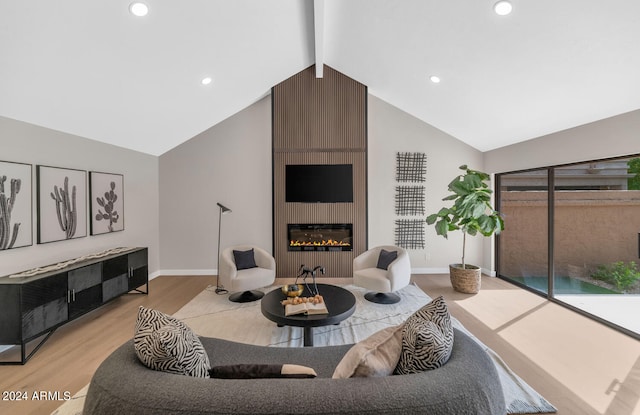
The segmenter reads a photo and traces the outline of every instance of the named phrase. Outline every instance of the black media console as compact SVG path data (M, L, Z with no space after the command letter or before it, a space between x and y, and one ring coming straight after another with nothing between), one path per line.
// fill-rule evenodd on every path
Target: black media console
M0 277L0 345L19 345L21 349L21 359L17 361L0 361L0 365L13 364L25 364L58 327L99 307L110 300L131 291L148 295L148 248L133 248L132 249L99 258L78 262L63 268L28 277ZM43 336L32 351L27 355L27 344ZM145 284L145 291L139 290Z

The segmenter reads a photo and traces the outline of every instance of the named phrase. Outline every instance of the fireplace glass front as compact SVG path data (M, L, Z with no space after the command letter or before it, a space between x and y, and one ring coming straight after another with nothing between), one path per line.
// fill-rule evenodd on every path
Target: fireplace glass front
M288 229L289 251L352 251L352 224L288 224Z

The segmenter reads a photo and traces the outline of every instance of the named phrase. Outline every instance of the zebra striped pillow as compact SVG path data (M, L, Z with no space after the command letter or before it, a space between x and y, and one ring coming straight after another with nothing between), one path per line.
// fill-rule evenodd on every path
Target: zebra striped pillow
M452 352L454 336L449 312L443 297L440 296L417 311L407 319L403 329L402 349L399 362L395 369L394 374L410 374L438 368L447 362Z
M198 377L208 377L210 365L208 356L199 338L188 326L181 321L156 310L149 309L140 306L135 328L134 341L134 347L139 360L149 368L160 371Z

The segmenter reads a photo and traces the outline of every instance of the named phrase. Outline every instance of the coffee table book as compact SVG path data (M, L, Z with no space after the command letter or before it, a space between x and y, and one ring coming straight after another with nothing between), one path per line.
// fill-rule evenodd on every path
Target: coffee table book
M323 314L328 314L328 310L324 302L314 304L310 302L305 303L295 304L289 304L285 305L285 316L295 315L300 314L312 315Z

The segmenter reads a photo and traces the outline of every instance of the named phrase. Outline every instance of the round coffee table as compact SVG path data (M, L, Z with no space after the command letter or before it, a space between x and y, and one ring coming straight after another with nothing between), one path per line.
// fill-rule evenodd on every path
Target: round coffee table
M304 346L313 346L313 328L330 325L337 324L349 317L355 312L355 298L353 294L347 290L338 286L327 284L317 284L319 294L323 296L329 314L311 315L298 314L298 315L285 316L284 307L281 303L286 297L279 288L264 295L261 301L261 310L263 315L268 319L275 322L280 326L295 326L304 328ZM302 296L311 296L306 287L305 288Z

